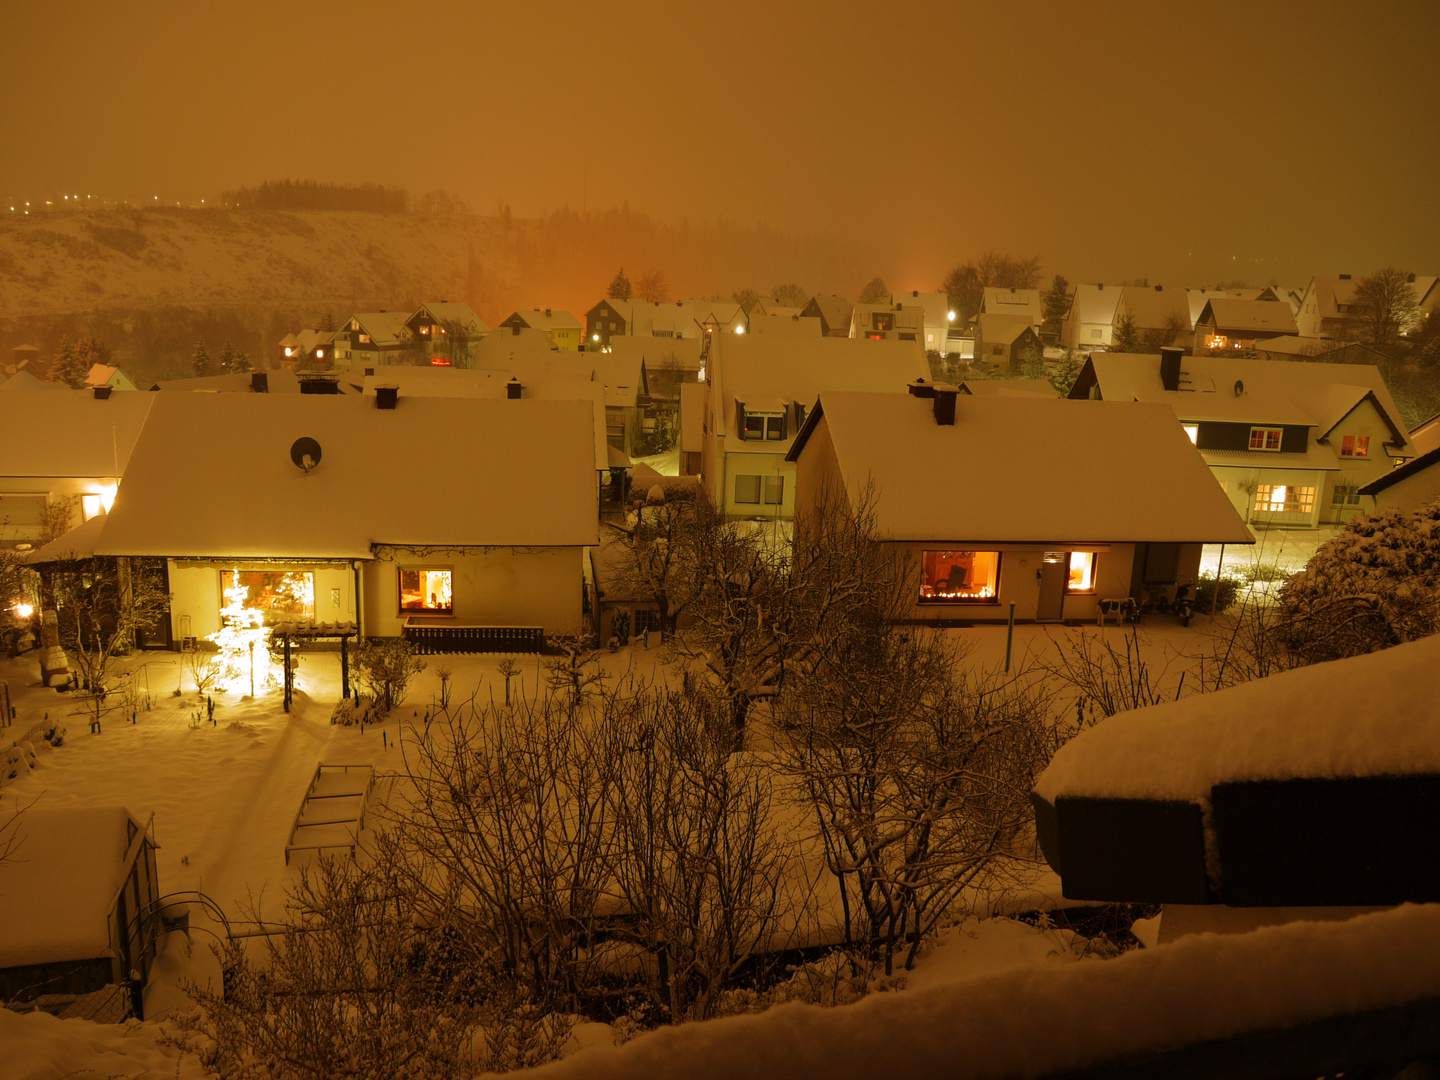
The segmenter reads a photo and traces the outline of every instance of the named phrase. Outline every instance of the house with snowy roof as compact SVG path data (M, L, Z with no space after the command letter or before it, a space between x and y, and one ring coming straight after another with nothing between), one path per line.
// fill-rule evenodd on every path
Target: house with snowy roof
M584 337L586 349L608 348L613 338L623 336L670 339L702 337L704 333L696 303L691 301L659 302L605 298L585 313Z
M1035 355L1043 358L1044 348L1035 325L1027 314L981 313L976 320L974 335L974 362L997 372L1019 373L1027 352L1033 350Z
M852 309L849 337L876 341L892 339L923 342L925 331L925 309L917 304L907 305L901 301L897 303L856 304Z
M1007 620L1013 603L1016 619L1030 621L1091 620L1098 616L1100 599L1140 597L1196 582L1204 543L1252 544L1253 536L1223 495L1166 407L1133 402L1107 402L1100 406L1054 398L963 395L954 387L914 380L907 394L823 391L786 456L795 467L797 513L812 512L826 500L842 497L853 506L872 497L878 532L911 566L912 618L917 624ZM1016 432L1025 432L1025 453L1015 452Z
M941 292L926 292L917 290L895 292L891 301L909 306L920 306L923 310L924 346L927 351L937 351L944 357L950 351L948 341L953 322L948 294Z
M526 631L532 641L581 626L582 549L597 542L595 412L589 401L409 396L380 392L369 395L137 394L118 397L150 404L110 514L37 552L36 562L61 557L67 543L89 556L162 560L171 598L170 637L204 637L218 631L229 591L245 588L245 606L262 609L266 619L309 625L354 623L362 636L450 636L460 643L499 627ZM203 461L205 499L185 498L196 461Z
M132 391L136 389L135 384L117 366L98 363L93 363L87 373L84 389L92 390L98 386L112 390Z
M432 365L463 365L470 360L475 345L489 333L489 328L474 312L468 304L446 301L422 304L404 323L410 340L421 342Z
M1031 324L1038 330L1043 321L1043 306L1040 290L1015 288L985 287L982 292L980 314L1023 316L1030 320Z
M71 528L102 514L114 498L148 413L158 395L145 393L118 393L66 390L54 392L0 394L0 425L7 434L6 451L0 458L0 545L36 544L57 512Z
M406 313L382 310L377 312L355 313L347 318L333 336L333 362L337 365L356 365L392 362L410 336L405 324L410 316Z
M802 312L801 316L819 318L822 335L828 337L849 337L852 323L854 305L845 298L835 295L814 295L808 302Z
M1116 311L1121 291L1120 287L1100 284L1078 284L1069 310L1062 324L1061 342L1066 348L1083 349L1105 348L1111 344Z
M1198 322L1206 304L1215 299L1238 299L1242 300L1265 299L1279 299L1274 295L1261 295L1267 290L1243 289L1223 289L1202 287L1185 289L1191 328Z
M637 361L644 366L646 386L651 400L678 403L682 384L698 382L704 369L704 361L701 354L702 344L699 338L664 338L619 336L612 338L606 352L585 354L595 363L600 356L612 356L619 364L633 364ZM813 332L807 336L818 336L818 332Z
M1189 303L1185 290L1145 285L1147 286L1122 286L1113 319L1112 330L1127 319L1132 320L1138 341L1154 347L1165 346L1189 347L1193 340Z
M583 347L584 328L571 312L546 308L515 312L501 323L500 327L515 329L524 328L537 330L544 334L558 351L578 351Z
M1265 342L1278 337L1296 335L1296 323L1288 303L1277 301L1222 298L1207 301L1194 323L1194 346L1196 350L1251 350L1262 348Z
M280 351L280 366L286 370L305 369L324 369L330 367L334 359L335 331L308 328L286 334L278 343Z
M822 390L833 389L900 393L911 380L929 377L928 362L919 341L817 338L806 339L756 335L716 334L711 345L702 406L697 410L681 407L681 443L685 461L694 462L692 447L699 446L701 476L713 500L725 514L738 518L789 520L794 512L794 466L785 458L808 411ZM694 411L699 411L700 432L696 433Z
M1415 449L1401 422L1399 412L1378 369L1371 365L1248 359L1225 356L1187 356L1177 347L1154 354L1091 353L1070 392L1070 398L1111 401L1136 401L1166 404L1244 520L1260 526L1312 527L1345 521L1363 509L1361 488L1415 455Z

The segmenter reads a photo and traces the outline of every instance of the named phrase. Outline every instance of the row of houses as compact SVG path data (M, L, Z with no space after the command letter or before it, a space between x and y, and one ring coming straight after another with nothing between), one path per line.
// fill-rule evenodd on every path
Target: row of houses
M1092 354L1069 400L1037 393L1037 384L979 383L954 387L932 383L921 342L730 334L713 337L702 379L680 382L680 469L732 518L786 529L830 491L873 492L882 532L912 555L917 575L913 619L946 623L1005 619L1094 619L1101 600L1168 590L1196 581L1203 544L1250 544L1253 527L1306 527L1341 519L1430 482L1424 470L1440 453L1405 431L1378 371L1359 365L1273 362L1164 354ZM303 621L357 623L367 635L396 635L422 628L528 627L543 635L566 632L597 618L607 599L596 590L595 559L614 486L632 467L610 442L612 393L573 365L616 362L660 342L637 339L601 354L548 354L553 367L524 373L380 366L332 377L333 393L257 391L254 375L248 392L0 394L0 413L20 448L0 479L0 509L14 538L39 536L49 507L69 496L77 527L53 545L94 555L148 559L163 567L175 605L156 641L203 635L217 629L227 573L283 599ZM291 452L302 437L321 448L308 468Z

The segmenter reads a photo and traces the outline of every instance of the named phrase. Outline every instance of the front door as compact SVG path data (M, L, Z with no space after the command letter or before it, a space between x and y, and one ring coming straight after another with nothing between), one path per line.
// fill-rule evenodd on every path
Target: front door
M1062 619L1065 590L1068 578L1068 554L1064 552L1046 552L1043 557L1039 574L1039 594L1036 617L1037 621L1058 621Z

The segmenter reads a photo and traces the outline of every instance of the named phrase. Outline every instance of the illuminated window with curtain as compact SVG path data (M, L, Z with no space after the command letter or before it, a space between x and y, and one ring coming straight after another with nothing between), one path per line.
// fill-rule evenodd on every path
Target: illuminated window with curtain
M1256 512L1275 512L1310 513L1314 507L1316 490L1313 486L1302 486L1259 484L1256 489Z
M296 620L311 620L315 619L314 574L308 571L224 570L220 573L222 596L228 600L230 593L238 587L247 589L243 608L263 611L265 625Z
M1342 437L1341 456L1347 457L1368 458L1369 437L1361 435L1346 435Z
M453 571L448 568L401 568L399 572L399 607L401 613L416 613L446 615L453 614Z
M1281 449L1283 434L1283 429L1260 427L1251 427L1248 447L1252 450L1277 451Z
M1084 593L1093 593L1095 589L1095 552L1069 552L1069 562L1066 592L1071 594Z

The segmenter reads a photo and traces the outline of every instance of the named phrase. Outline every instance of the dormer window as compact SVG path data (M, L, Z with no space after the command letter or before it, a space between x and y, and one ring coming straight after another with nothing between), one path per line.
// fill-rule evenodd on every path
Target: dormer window
M360 344L370 344L372 339L370 335L361 332L358 339Z
M1359 435L1344 435L1342 439L1340 454L1344 457L1368 458L1369 436Z
M746 412L744 439L758 441L777 441L785 438L784 414L758 413Z
M1283 429L1279 428L1259 427L1250 428L1249 449L1265 451L1280 451L1283 437Z

